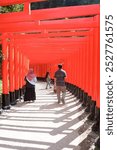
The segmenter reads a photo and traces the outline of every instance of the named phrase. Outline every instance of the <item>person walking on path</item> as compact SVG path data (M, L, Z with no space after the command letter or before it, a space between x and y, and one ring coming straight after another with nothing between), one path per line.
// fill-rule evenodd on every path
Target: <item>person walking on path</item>
M58 102L59 103L62 101L63 104L65 104L65 100L66 90L65 80L66 76L66 71L62 69L62 64L58 64L58 70L55 72L54 79L55 77L54 82L55 85L54 85L56 88L56 90ZM62 91L62 97L61 99L60 95Z
M48 87L48 85L51 89L50 81L51 83L50 73L48 72L46 72L46 77L45 75L46 81L46 90Z
M25 87L24 100L25 101L32 101L36 100L35 85L37 81L36 75L34 73L33 69L29 69L28 73L25 78L26 83Z

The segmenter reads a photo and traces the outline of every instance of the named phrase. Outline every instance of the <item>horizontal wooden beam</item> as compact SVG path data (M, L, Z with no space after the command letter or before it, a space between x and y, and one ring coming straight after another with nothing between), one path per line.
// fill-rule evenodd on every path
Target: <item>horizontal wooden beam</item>
M45 30L66 29L70 29L87 28L94 28L99 27L99 22L97 20L93 20L93 17L89 18L82 18L66 20L59 20L49 21L45 21L29 22L14 23L4 24L2 23L0 26L0 32L25 32L29 31L33 32L34 30L36 33L37 29L38 31Z
M72 43L73 44L75 44L76 42L76 44L84 42L87 42L89 39L86 37L81 37L83 38L48 38L44 39L46 38L33 39L35 40L31 39L16 39L14 42L15 45L25 45L40 46L44 46L42 45L46 46L50 46L53 45L51 46L56 45L54 46L59 45L63 45L67 44L68 45Z
M18 34L13 36L15 40L16 39L33 39L37 38L35 39L40 38L44 38L51 37L49 38L53 37L55 38L58 37L71 37L76 36L74 37L81 36L86 36L93 35L93 33L89 31L81 31L77 32L79 31L73 31L75 32L71 31L73 32L67 31L69 32L65 31L67 32L60 32L56 33L58 32L54 33L45 33L47 32L43 33L43 32L39 34L38 33L36 34Z
M23 51L27 51L27 53L31 52L32 50L33 54L35 52L39 52L37 53L46 51L46 53L52 51L50 52L55 52L55 50L64 51L66 51L76 49L77 51L78 48L83 46L87 44L87 42L82 43L84 42L80 43L76 43L66 44L61 45L63 44L59 45L60 44L52 45L46 45L40 46L34 45L36 46L32 45L34 46L28 45L18 45L21 50Z
M0 14L0 23L4 23L17 22L34 21L39 20L45 20L65 18L75 17L86 16L90 16L99 15L100 13L100 5L98 4L93 4L95 5L91 5L75 6L63 7L57 8L53 8L37 10L32 10L30 15L24 12L14 12L10 13Z
M27 2L35 2L44 1L48 1L46 0L0 0L0 6L4 6L16 4L19 4Z
M51 62L58 59L62 59L64 57L70 56L74 51L73 50L69 53L65 52L67 53L49 53L41 54L43 53L37 54L28 55L27 53L27 56L30 60L31 63L42 63L43 62L44 63ZM38 58L37 56L38 55Z

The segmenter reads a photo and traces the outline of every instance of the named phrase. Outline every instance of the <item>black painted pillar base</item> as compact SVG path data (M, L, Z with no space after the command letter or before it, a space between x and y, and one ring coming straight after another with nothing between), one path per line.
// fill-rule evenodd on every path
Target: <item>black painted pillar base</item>
M78 88L77 95L77 99L80 99L80 92L81 88Z
M22 88L22 91L24 97L26 86L25 84Z
M68 82L64 83L66 84L66 88L68 91Z
M80 89L80 94L79 92L80 96L80 100L78 101L83 102L83 95L84 91Z
M73 94L75 97L76 89L77 89L76 85L73 85L72 95Z
M85 92L83 92L83 102L82 106L85 107L87 106L87 93Z
M66 88L67 91L68 89L68 84L69 83L65 82Z
M20 90L15 90L15 100L20 99Z
M91 112L89 116L88 117L89 120L93 121L95 118L95 111L96 105L96 101L91 100L93 101L91 101L90 110Z
M6 109L4 110L10 109L10 98L9 94L2 94L2 109Z
M73 88L73 84L70 84L70 89L69 90L72 94Z
M78 95L79 89L76 85L75 95L74 93L75 97L79 96Z
M69 82L68 87L69 92L72 92L70 91L71 89L71 82L70 84Z
M16 105L15 94L15 92L10 92L10 104L12 105Z
M97 132L101 131L100 130L100 109L96 107L95 114L95 123L92 127L92 131Z
M95 150L97 149L100 149L100 137L98 137L98 138L95 142L95 147L96 145Z
M15 105L16 104L15 93L16 92L10 92L10 103L11 105Z
M89 113L90 112L91 102L91 96L88 96L87 94L87 109L86 107L85 112Z
M24 95L24 88L21 88L19 89L20 93L20 99L23 99Z

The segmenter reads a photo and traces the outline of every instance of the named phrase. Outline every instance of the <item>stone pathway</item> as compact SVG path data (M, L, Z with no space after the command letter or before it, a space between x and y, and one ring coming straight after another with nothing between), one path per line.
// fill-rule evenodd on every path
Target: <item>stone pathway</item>
M87 120L88 114L84 113L84 108L82 108L81 104L71 93L67 92L66 99L66 105L58 104L57 101L56 95L53 91L53 88L45 90L45 83L41 82L36 85L37 100L33 103L24 103L23 100L19 101L16 106L12 106L10 110L5 110L0 116L0 150L94 150L94 142L98 135L91 132L91 128L93 124L93 122Z

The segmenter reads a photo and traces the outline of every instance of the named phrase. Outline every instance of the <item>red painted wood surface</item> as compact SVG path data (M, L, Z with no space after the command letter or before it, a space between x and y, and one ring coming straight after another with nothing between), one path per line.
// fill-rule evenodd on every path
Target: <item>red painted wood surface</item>
M53 8L37 10L30 11L29 6L28 0L27 4L23 12L19 12L4 14L0 14L0 32L1 34L0 39L3 39L3 53L8 56L9 54L10 62L6 56L4 61L3 59L3 83L3 92L7 94L9 92L8 77L10 72L10 82L14 79L11 76L13 73L10 65L14 65L15 69L14 73L15 79L14 83L15 85L15 89L17 90L22 87L25 83L24 78L29 68L31 66L38 77L45 77L46 72L49 71L52 78L54 78L54 74L57 69L57 63L63 63L63 69L65 69L67 73L67 77L66 81L77 86L90 96L91 96L93 101L96 101L96 105L99 109L100 105L100 66L99 31L100 25L99 16L100 12L98 4L94 5L76 6L65 7L59 8ZM13 50L8 52L6 39L10 37L8 33L12 33L11 41L14 39L14 44L15 52L13 56ZM13 90L13 83L10 85L10 90ZM12 63L14 58L14 64ZM8 69L10 71L8 74ZM7 38L4 36L7 35ZM3 4L0 0L1 4Z
M4 6L8 5L19 4L27 2L31 2L42 1L47 1L45 0L0 0L0 6Z
M13 39L11 40L10 38L9 51L9 90L10 92L14 92L15 90L15 83L14 76L15 78L14 73L14 48Z
M3 83L2 84L2 88L3 94L9 94L9 60L8 62L9 56L9 48L7 34L3 34L2 41L2 52L3 56L2 67L2 79Z

